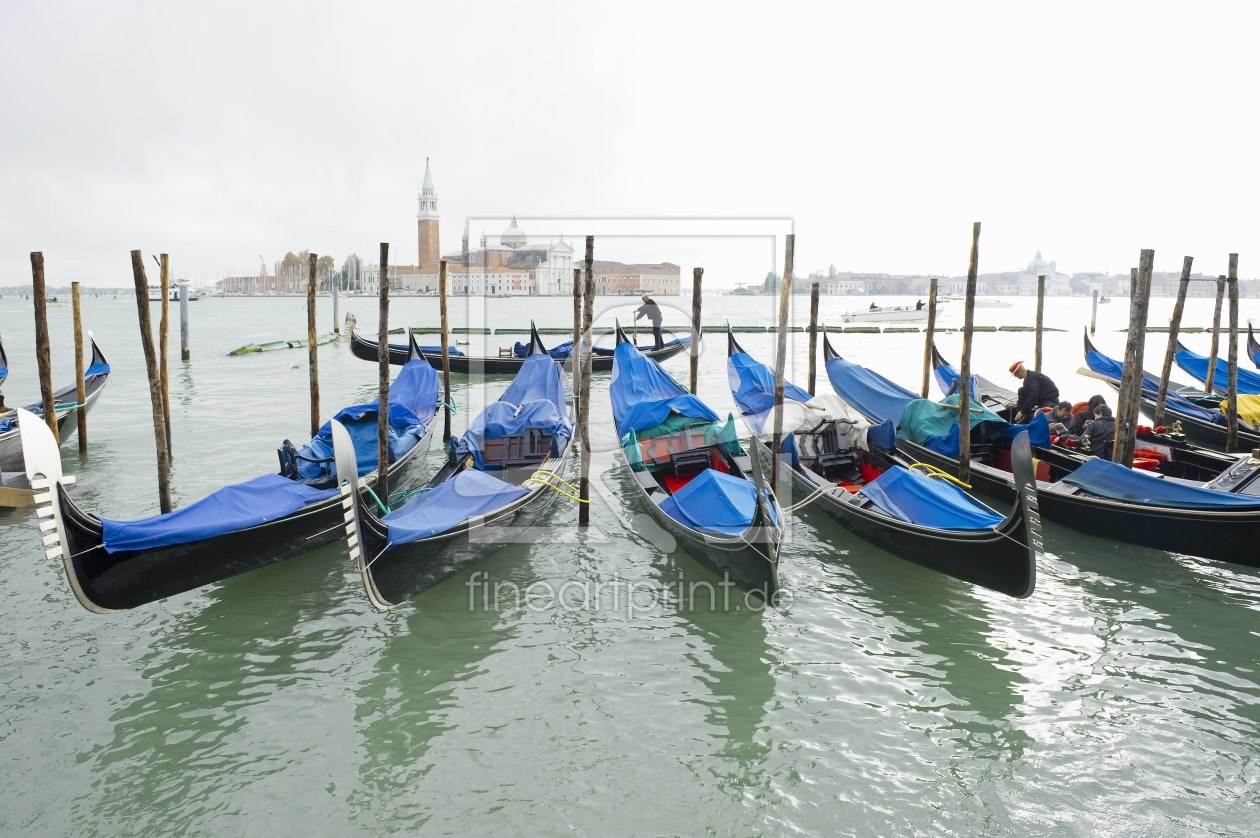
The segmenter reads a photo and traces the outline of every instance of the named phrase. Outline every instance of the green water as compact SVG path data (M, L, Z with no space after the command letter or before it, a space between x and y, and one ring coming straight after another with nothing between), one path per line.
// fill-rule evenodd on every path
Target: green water
M719 610L644 591L670 582L717 581L646 522L624 467L614 457L605 373L592 394L595 497L590 532L578 534L574 504L559 499L530 542L508 545L477 567L385 615L372 610L342 544L118 616L89 615L72 597L59 564L43 559L32 509L0 510L0 788L0 833L18 835L860 835L1260 835L1259 572L1090 538L1048 523L1036 594L1019 602L948 579L879 552L812 510L791 519L781 566L791 605L777 611ZM186 505L223 485L274 470L278 443L310 433L305 348L229 359L226 352L245 343L305 336L303 300L206 300L193 303L193 362L171 361L175 504ZM90 419L90 456L65 446L62 460L82 506L112 518L140 517L157 511L153 437L133 300L87 299L84 314L115 372ZM1046 367L1069 399L1086 399L1096 386L1075 375L1087 300L1048 300L1046 322L1071 331L1047 335ZM30 302L0 299L0 324L12 371L4 390L10 405L36 400ZM841 352L915 388L920 377L921 334L837 337ZM323 414L374 396L375 366L352 358L344 342L319 349ZM482 597L481 580L518 586L636 583L641 609L607 594L583 607ZM569 300L491 300L471 318L456 304L452 324L563 325L572 321ZM1031 357L1031 334L978 334L975 369L1000 383L1011 360ZM701 395L723 414L732 410L721 335L702 356ZM706 297L706 322L770 323L770 300ZM72 380L70 309L50 309L56 384ZM455 381L456 431L507 383ZM1127 303L1100 308L1099 348L1120 355ZM398 299L393 323L436 323L436 300ZM980 323L1030 323L1032 300L1017 300L1015 309L979 310ZM342 302L374 332L376 299ZM805 338L794 335L792 379L805 383ZM773 336L743 335L741 344L769 362ZM1190 300L1186 323L1207 323L1212 301ZM846 301L827 299L823 319L837 323ZM1151 323L1163 323L1172 301L1153 301ZM1163 355L1160 335L1150 338L1147 367ZM320 300L320 332L331 326L331 301ZM945 335L941 351L956 359L961 339ZM685 381L685 355L665 367ZM1207 336L1190 335L1186 343L1205 352Z

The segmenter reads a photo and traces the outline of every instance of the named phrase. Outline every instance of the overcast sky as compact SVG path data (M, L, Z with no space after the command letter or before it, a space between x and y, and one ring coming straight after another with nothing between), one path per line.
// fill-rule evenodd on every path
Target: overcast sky
M1063 270L1128 271L1143 246L1156 249L1156 270L1177 270L1185 253L1207 274L1224 273L1227 252L1241 252L1240 275L1260 276L1257 126L1257 4L790 4L258 3L16 3L0 10L0 185L0 286L30 282L29 251L44 251L50 284L130 285L129 250L168 251L179 273L203 278L230 268L251 272L293 250L374 256L380 241L391 241L398 262L416 262L416 200L428 156L441 203L443 250L455 249L468 216L546 217L788 217L796 226L798 275L816 268L903 273L965 274L972 221L982 220L981 271L1020 269L1039 248ZM761 279L772 263L764 242L622 240L597 243L597 258L702 264L718 286Z

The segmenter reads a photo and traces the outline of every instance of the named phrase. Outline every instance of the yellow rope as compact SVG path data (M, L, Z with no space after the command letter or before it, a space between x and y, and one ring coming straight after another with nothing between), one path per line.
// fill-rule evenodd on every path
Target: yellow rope
M910 469L921 467L930 470L925 476L933 478L939 478L947 480L965 489L972 489L971 485L967 484L936 467L925 463L914 463L909 466Z
M539 479L535 476L540 474L554 477L566 486L575 491L579 491L554 473L543 471L536 471L535 475L523 481L522 484L533 482L551 488L560 494L581 503L589 504L590 500L584 500L577 496L564 491L547 480Z

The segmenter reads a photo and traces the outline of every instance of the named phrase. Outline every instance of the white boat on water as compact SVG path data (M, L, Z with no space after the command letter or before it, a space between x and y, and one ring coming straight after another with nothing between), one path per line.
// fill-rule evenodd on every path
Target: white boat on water
M148 285L149 302L161 302L162 298L161 289L159 285ZM170 303L178 303L180 300L180 290L178 284L175 284L170 287ZM189 290L189 302L195 301L201 296L198 291L190 287Z
M974 301L974 308L1013 308L1012 304L1002 300L986 298L976 298ZM942 298L942 301L955 302L965 302L965 298L961 296L950 296Z
M843 323L866 322L883 322L928 320L928 310L925 304L921 309L915 306L897 307L877 307L842 314L841 319Z

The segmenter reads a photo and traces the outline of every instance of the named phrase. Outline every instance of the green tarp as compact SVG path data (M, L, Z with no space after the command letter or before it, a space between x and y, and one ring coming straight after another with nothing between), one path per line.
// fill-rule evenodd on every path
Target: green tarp
M953 394L939 403L923 399L912 401L904 408L898 430L898 437L904 440L923 445L929 436L946 436L958 422L958 394ZM974 399L971 399L971 428L982 422L989 421L1004 426L1007 422L986 408Z

